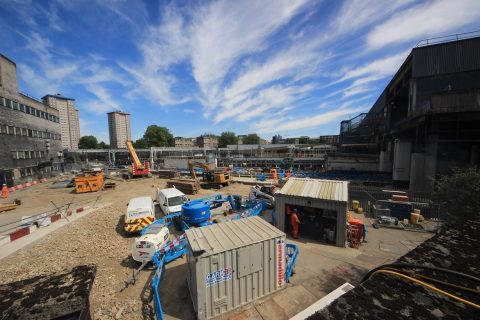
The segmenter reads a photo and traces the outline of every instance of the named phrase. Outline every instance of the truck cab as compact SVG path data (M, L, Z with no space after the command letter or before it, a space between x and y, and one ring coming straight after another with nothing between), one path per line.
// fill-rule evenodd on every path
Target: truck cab
M175 188L171 188L161 189L157 188L156 199L160 207L162 212L166 215L182 211L181 207L185 202L189 200L187 196L182 192Z

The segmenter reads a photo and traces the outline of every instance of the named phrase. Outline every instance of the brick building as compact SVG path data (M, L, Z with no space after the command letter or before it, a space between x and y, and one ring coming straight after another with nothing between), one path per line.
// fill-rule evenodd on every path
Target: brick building
M192 138L175 137L174 139L175 147L190 148L195 146L196 139Z
M18 87L16 64L6 57L0 54L0 184L6 183L10 186L29 179L33 179L50 174L52 170L58 170L62 161L62 154L60 122L58 109L47 105L40 101L19 92Z
M218 138L212 135L203 135L196 138L196 139L198 147L203 148L217 148L218 146Z

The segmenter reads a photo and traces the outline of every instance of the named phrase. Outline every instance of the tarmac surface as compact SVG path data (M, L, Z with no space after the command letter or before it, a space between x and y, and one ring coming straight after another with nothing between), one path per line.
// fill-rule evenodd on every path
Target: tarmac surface
M148 282L153 269L143 270L136 284L122 291L126 279L138 265L130 256L130 249L134 238L123 233L122 222L128 200L135 196L154 195L153 185L164 187L167 180L150 178L136 181L118 182L116 190L77 195L70 193L70 189L49 189L48 184L31 187L13 196L22 200L22 205L7 215L4 221L52 209L51 199L58 206L87 199L104 206L50 233L1 260L0 285L54 272L68 271L77 266L87 264L96 264L97 271L90 296L90 308L93 319L142 319L142 297L148 293ZM394 261L434 234L372 227L370 221L366 218L368 242L361 245L359 249L337 247L302 238L300 230L300 240L287 239L299 246L300 251L295 274L285 289L219 317L219 319L287 319L310 305L347 281L355 285L368 270L383 263ZM166 319L193 319L195 315L186 285L186 258L181 258L167 265L164 279L159 290ZM217 193L247 195L251 186L236 183L220 190L202 190L199 194L189 197L193 199Z

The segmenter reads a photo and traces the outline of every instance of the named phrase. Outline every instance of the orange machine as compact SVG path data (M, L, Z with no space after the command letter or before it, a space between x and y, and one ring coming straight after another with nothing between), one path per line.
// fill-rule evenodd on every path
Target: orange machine
M94 192L99 190L103 187L104 183L104 173L95 171L86 171L79 174L75 177L75 192L78 193Z

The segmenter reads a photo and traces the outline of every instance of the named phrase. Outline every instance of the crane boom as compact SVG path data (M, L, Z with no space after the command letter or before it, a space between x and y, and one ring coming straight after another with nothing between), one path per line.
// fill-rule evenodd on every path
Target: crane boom
M127 140L126 143L128 149L138 170L143 170L144 168L144 166L140 161L136 152L134 148L131 140Z

